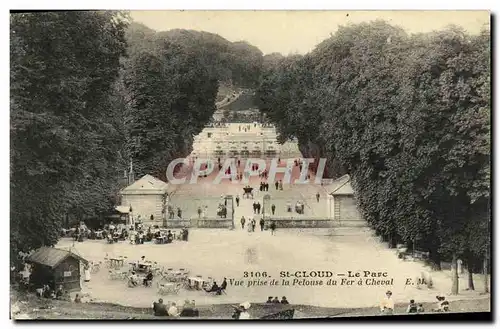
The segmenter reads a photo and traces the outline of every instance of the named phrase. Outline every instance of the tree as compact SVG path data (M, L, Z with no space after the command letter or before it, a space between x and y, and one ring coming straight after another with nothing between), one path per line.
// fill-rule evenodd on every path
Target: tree
M18 250L25 252L44 245L54 245L57 241L63 219L73 211L79 211L86 215L95 215L110 210L110 204L102 201L107 199L115 179L117 160L116 155L119 135L112 115L114 111L110 102L113 84L119 73L119 58L125 54L125 38L126 17L120 12L73 11L11 14L11 230L11 261L16 262Z
M187 52L182 46L168 41L156 39L154 47L136 53L126 64L124 75L124 82L127 93L131 100L128 107L126 118L128 137L127 142L129 153L133 159L140 174L151 174L166 181L166 169L169 162L176 158L187 156L191 151L193 136L199 133L212 116L215 110L215 99L217 91L218 83L199 59L196 53Z

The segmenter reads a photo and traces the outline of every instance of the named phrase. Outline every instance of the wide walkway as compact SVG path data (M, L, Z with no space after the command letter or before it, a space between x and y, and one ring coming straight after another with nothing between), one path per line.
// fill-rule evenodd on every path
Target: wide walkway
M125 256L132 262L143 256L167 268L188 269L191 274L214 278L219 284L222 278L244 280L244 286L229 286L226 295L214 296L201 291L181 290L178 295L159 296L156 287L127 288L126 281L109 280L106 268L93 275L90 282L84 284L84 290L97 300L128 305L148 307L155 300L161 297L166 301L181 303L186 299L194 299L198 305L207 304L240 303L247 300L252 303L265 301L268 296L286 296L292 303L334 307L358 307L378 305L386 290L390 289L396 302L406 302L413 298L419 302L434 301L437 294L450 292L451 283L449 271L433 273L434 289L428 290L405 285L406 280L419 275L423 267L421 263L403 261L397 258L395 252L372 236L372 231L365 229L294 229L278 230L273 237L269 231L249 233L238 228L234 230L208 229L192 229L187 242L176 241L168 245L145 244L137 246L124 242L109 244L101 240L76 243L75 248L86 260L103 261L104 257ZM295 285L285 286L279 274L283 271L293 272L300 271L332 271L339 283L342 278L336 274L362 271L387 272L388 278L394 278L393 285L345 285L327 286ZM248 288L249 278L245 278L245 272L268 276L277 280L280 285L272 286L255 285ZM478 293L464 291L466 275L462 275L460 298ZM57 247L69 247L74 243L67 239L62 239ZM476 275L476 287L481 287L481 276Z
M175 208L180 207L185 218L198 218L197 209L208 207L208 217L214 217L222 195L239 196L241 201L240 209L236 209L235 216L238 220L242 216L246 217L253 214L252 205L253 201L258 201L263 205L263 199L265 195L271 195L271 203L276 205L276 217L313 218L328 218L329 212L327 199L329 191L318 184L314 184L316 172L310 172L310 184L283 184L283 190L276 190L274 183L269 181L269 191L259 191L260 183L266 180L256 176L250 177L248 185L253 188L254 200L243 199L243 188L245 184L240 181L231 181L224 179L218 184L214 183L219 172L217 167L208 177L199 177L196 184L187 183L176 186L169 203ZM289 201L293 206L298 201L305 204L305 214L287 213L286 206ZM294 166L291 175L293 182L300 177L300 170L299 166ZM186 177L190 178L192 168L186 167L176 178ZM284 180L285 173L278 173L275 180ZM243 171L245 164L241 162L238 170ZM269 159L266 164L269 169L272 162ZM316 198L316 193L320 193L320 202ZM280 167L286 167L283 160Z

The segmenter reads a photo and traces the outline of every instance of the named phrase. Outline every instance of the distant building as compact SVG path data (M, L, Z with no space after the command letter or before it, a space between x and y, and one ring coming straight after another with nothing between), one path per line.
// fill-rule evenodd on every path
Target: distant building
M139 217L140 221L149 225L162 225L163 221L165 207L168 201L168 184L150 175L146 175L120 191L121 199L121 206L117 207L117 210L121 212L128 212L132 220L129 224L133 224ZM151 221L151 215L153 215L153 221Z
M265 157L272 158L281 156L282 158L295 157L300 157L300 153L297 143L293 141L282 144L278 144L276 129L271 126L266 126L256 123L230 123L219 127L215 126L205 127L201 133L194 138L193 149L192 156L217 158L234 157Z
M345 175L330 183L326 188L331 191L329 200L331 204L330 205L331 212L330 215L334 221L348 221L354 225L356 221L363 222L364 221L357 207L354 195L354 192L351 185L351 180L349 175Z

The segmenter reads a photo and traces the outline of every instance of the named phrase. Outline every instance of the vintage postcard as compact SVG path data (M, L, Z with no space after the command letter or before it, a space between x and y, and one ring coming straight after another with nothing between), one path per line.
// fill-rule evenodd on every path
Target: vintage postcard
M69 319L246 320L412 316L411 320L476 314L476 319L491 319L490 298L491 243L490 182L491 132L490 13L486 11L89 11L10 12L10 227L11 319Z

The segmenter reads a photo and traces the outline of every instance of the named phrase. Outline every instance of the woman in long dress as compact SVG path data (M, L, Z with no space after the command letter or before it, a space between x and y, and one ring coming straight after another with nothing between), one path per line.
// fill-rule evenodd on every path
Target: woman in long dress
M253 231L252 220L249 220L248 224L247 225L247 231L250 233Z
M84 268L84 280L85 282L89 282L91 278L90 266L87 263Z

